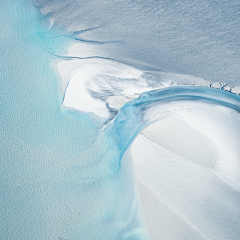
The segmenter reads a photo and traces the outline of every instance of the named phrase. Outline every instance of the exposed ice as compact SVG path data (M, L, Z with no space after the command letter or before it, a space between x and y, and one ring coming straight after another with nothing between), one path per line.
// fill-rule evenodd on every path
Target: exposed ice
M240 114L240 95L239 40L240 4L239 0L227 1L144 1L51 0L33 0L36 8L31 5L31 1L10 1L3 2L0 9L1 29L0 33L1 47L1 118L2 130L1 135L0 196L1 236L4 240L13 239L125 240L170 239L238 239L240 234Z

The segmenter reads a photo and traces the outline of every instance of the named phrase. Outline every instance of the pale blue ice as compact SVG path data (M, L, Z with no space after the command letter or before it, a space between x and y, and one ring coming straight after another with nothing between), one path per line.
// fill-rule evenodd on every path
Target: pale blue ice
M0 91L1 124L0 163L0 238L4 240L43 240L47 239L76 240L119 240L150 239L140 210L133 164L130 160L128 148L138 133L151 122L151 118L143 122L142 116L152 105L175 101L197 101L227 107L240 113L240 99L238 95L214 89L197 87L176 87L143 93L139 98L124 105L116 117L104 131L99 129L89 117L81 112L61 108L62 100L61 79L56 68L56 62L67 56L67 47L74 41L80 41L99 46L105 54L97 57L116 60L146 70L158 70L193 75L214 82L226 83L232 88L239 85L240 68L239 41L239 1L169 1L162 3L155 1L74 1L62 1L34 0L34 5L28 0L1 0L0 17ZM48 30L51 17L58 23ZM233 240L240 232L233 227ZM237 227L240 223L237 219L233 224ZM78 54L65 59L78 58ZM40 11L46 12L44 16Z

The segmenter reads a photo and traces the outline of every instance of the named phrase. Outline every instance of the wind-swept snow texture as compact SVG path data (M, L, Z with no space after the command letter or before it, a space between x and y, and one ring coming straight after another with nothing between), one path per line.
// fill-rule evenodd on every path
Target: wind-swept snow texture
M20 0L0 1L0 47L1 105L0 224L1 240L25 239L36 240L50 239L75 240L220 239L238 239L240 235L240 120L239 43L240 1L144 1Z
M240 19L240 2L237 0L221 0L217 1L209 0L179 0L175 1L169 0L165 1L147 0L130 1L128 0L115 0L111 1L103 0L91 0L87 1L83 0L34 0L37 6L41 8L43 12L51 14L53 19L66 27L73 32L71 37L75 45L69 53L70 56L79 57L90 57L95 56L117 60L145 70L160 70L166 72L171 72L191 75L203 78L211 82L227 83L231 89L240 85L240 70L239 66L240 58L240 45L239 41L240 35L239 25ZM79 45L75 43L81 43L84 45ZM91 50L86 52L86 48Z

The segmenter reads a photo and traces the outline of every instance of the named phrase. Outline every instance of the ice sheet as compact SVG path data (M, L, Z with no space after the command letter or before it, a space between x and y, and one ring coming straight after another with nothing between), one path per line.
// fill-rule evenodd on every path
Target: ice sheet
M240 226L239 188L240 182L239 124L240 100L238 95L240 91L239 74L239 1L189 1L128 1L34 0L34 6L27 0L2 2L0 13L1 22L0 37L1 112L0 219L1 239L49 239L94 240L171 239L238 239Z

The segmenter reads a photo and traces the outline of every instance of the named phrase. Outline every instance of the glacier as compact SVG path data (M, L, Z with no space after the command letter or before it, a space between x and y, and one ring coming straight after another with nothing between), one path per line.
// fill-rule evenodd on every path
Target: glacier
M240 5L238 1L195 1L191 0L177 1L124 1L40 0L1 0L0 17L1 21L0 38L1 114L0 219L1 239L18 239L105 240L190 239L238 239L240 226L240 138L238 134L240 130L239 33L238 29Z

